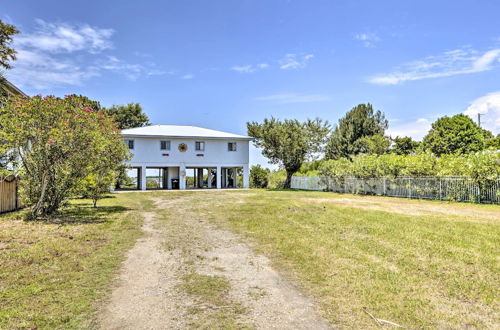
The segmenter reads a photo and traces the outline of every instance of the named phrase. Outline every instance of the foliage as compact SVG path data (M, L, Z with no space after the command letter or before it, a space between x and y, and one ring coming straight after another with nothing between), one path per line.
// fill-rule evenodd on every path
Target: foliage
M368 104L360 104L350 110L344 117L340 119L338 124L329 140L326 151L326 159L332 159L349 158L357 154L364 152L363 148L365 144L362 140L358 142L360 139L377 135L383 136L388 126L388 122L383 113L379 110L374 112L372 105Z
M432 124L432 127L428 134L423 139L424 148L439 156L445 154L464 154L481 150L484 148L484 134L482 129L469 117L463 114L459 114L451 117L442 117Z
M321 163L319 170L321 176L334 178L347 177L370 178L375 177L422 176L465 176L473 178L477 182L486 182L490 180L496 180L500 175L500 153L491 151L483 151L464 155L443 155L441 158L429 152L413 155L403 155L387 154L378 156L376 155L358 155L351 161L345 158L337 160L326 160Z
M326 141L326 137L330 130L328 123L318 119L301 122L297 120L286 120L282 121L274 118L269 119L265 119L263 123L251 122L247 123L248 135L254 138L254 143L256 147L263 149L262 154L269 159L272 164L279 164L286 172L286 178L284 184L284 188L289 188L292 175L299 170L301 166L306 159L311 159L318 155Z
M103 109L105 113L109 116L113 117L116 122L119 129L125 129L146 126L150 124L148 116L144 113L142 108L139 103L130 103L126 105L114 105L108 108Z
M287 178L287 174L285 170L276 170L278 171L273 171L268 174L268 183L267 188L272 189L281 189L285 187L285 182Z
M415 141L410 137L406 136L405 137L401 137L397 136L397 137L393 138L393 144L391 149L391 153L392 152L398 155L407 155L416 153L418 148L421 142Z
M371 136L365 136L359 139L355 142L355 146L361 153L370 154L375 154L379 155L387 153L391 144L391 139L381 134L376 134Z
M61 98L50 96L45 97L37 96L31 98L13 97L4 108L0 109L0 121L3 127L0 133L0 140L5 141L7 148L15 150L21 158L24 175L22 182L27 203L32 205L30 218L53 215L78 187L82 180L95 171L99 172L105 165L113 166L122 162L126 156L126 149L121 139L120 133L112 120L101 111L94 111L90 106L96 103L83 96L72 95Z
M268 175L271 171L267 168L264 168L260 165L255 165L251 167L250 172L250 187L253 188L267 188L268 184Z
M487 149L500 150L500 134L499 134L495 137L492 136L492 137L485 140L485 148Z
M10 45L13 39L11 38L15 35L19 33L15 26L5 23L0 19L0 67L3 67L5 69L11 69L10 61L16 60L16 52Z

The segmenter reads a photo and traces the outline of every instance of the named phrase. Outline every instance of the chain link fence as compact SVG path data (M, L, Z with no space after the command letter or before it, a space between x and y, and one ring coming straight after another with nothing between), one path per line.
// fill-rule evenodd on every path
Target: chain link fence
M425 177L367 178L367 179L351 177L343 178L334 178L314 176L301 177L293 176L291 184L292 189L323 191L329 191L343 193L397 197L437 200L450 200L462 202L488 203L493 204L500 204L500 178L483 183L479 183L472 179L467 177Z

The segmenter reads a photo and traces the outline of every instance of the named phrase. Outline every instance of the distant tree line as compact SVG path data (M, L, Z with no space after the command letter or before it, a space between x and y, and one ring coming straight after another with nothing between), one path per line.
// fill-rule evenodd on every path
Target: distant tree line
M403 162L405 156L419 156L419 163L426 162L429 154L435 158L449 156L456 162L466 167L466 158L460 156L473 154L486 150L500 151L500 134L495 137L490 131L481 128L468 116L461 114L439 118L432 125L428 133L421 142L415 141L410 137L387 137L388 121L382 111L373 109L372 104L359 104L346 113L332 130L327 122L320 119L310 120L302 123L296 120L265 119L263 123L248 123L248 135L254 138L254 144L262 150L263 155L269 158L271 164L277 164L284 172L267 174L267 180L263 180L263 168L254 166L251 171L251 183L253 187L275 186L290 187L290 180L293 175L304 170L304 165L313 164L317 168L305 172L318 173L320 165L326 162L343 168L342 175L347 175L346 168L355 176L354 164L362 160L367 161L366 155L370 155L369 162L381 163L376 159ZM465 172L454 166L454 175L461 175ZM419 171L420 175L432 175L436 172L430 171ZM379 171L369 173L371 175L387 175ZM493 167L500 165L494 162ZM319 162L313 161L321 158ZM486 157L496 157L491 155Z

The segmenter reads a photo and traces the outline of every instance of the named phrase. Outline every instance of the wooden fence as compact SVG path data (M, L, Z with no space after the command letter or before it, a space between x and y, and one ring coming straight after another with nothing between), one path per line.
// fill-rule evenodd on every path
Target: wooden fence
M17 210L20 206L18 192L18 178L12 175L4 178L0 178L0 213L2 213Z
M291 188L295 189L338 192L339 193L346 193L422 199L443 200L450 200L464 202L487 203L500 204L500 178L496 180L491 180L487 183L479 183L467 177L422 177L370 178L366 179L350 177L344 178L330 178L314 176L306 177L297 177L292 177Z

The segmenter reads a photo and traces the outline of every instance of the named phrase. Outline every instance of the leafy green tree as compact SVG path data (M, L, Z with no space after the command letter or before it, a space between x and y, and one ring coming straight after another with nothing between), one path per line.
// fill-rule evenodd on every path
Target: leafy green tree
M298 171L305 160L314 158L321 152L327 136L330 130L329 124L318 119L301 122L297 120L286 120L282 121L274 118L269 119L265 119L263 123L251 122L247 123L248 135L254 138L254 145L259 148L262 148L262 154L269 159L272 164L278 164L286 170L286 179L284 183L284 188L290 188L291 180L294 173Z
M390 151L398 155L407 155L416 153L421 142L415 141L410 137L406 136L404 137L400 137L398 136L391 140L393 140L393 145Z
M340 119L338 124L330 138L326 151L326 159L338 159L344 157L351 158L352 156L363 152L364 146L362 142L357 143L360 139L377 135L383 136L388 126L388 122L383 113L379 110L374 112L372 105L368 104L360 104L350 110L344 117Z
M445 154L465 154L478 151L484 149L484 132L471 118L463 114L458 114L451 117L446 116L439 119L433 123L429 132L423 139L424 148L439 156Z
M23 177L22 183L27 204L32 205L30 219L53 215L65 202L77 188L81 181L94 171L111 153L114 157L112 165L121 163L127 155L127 150L122 140L120 132L113 121L101 111L96 111L90 107L96 103L85 97L72 95L63 98L35 96L31 98L17 97L10 98L6 106L0 110L0 120L2 127L0 138L10 150L15 150L21 158Z
M113 117L116 122L119 129L125 129L146 126L150 124L148 116L144 113L142 108L139 103L130 103L126 105L113 105L112 107L104 109L104 112L109 116Z
M374 134L376 135L361 137L363 138L358 139L355 143L356 148L360 151L360 153L381 155L388 152L391 142L390 138L387 137L380 134Z
M492 137L485 140L485 148L489 149L500 150L500 133L499 135L498 133L496 137Z
M0 20L0 67L3 67L5 69L9 69L12 67L9 62L16 60L16 51L10 45L13 39L13 36L19 33L15 26L5 23Z
M260 165L255 165L251 167L250 172L250 187L255 188L266 188L268 185L268 176L270 172L269 168L264 168Z

